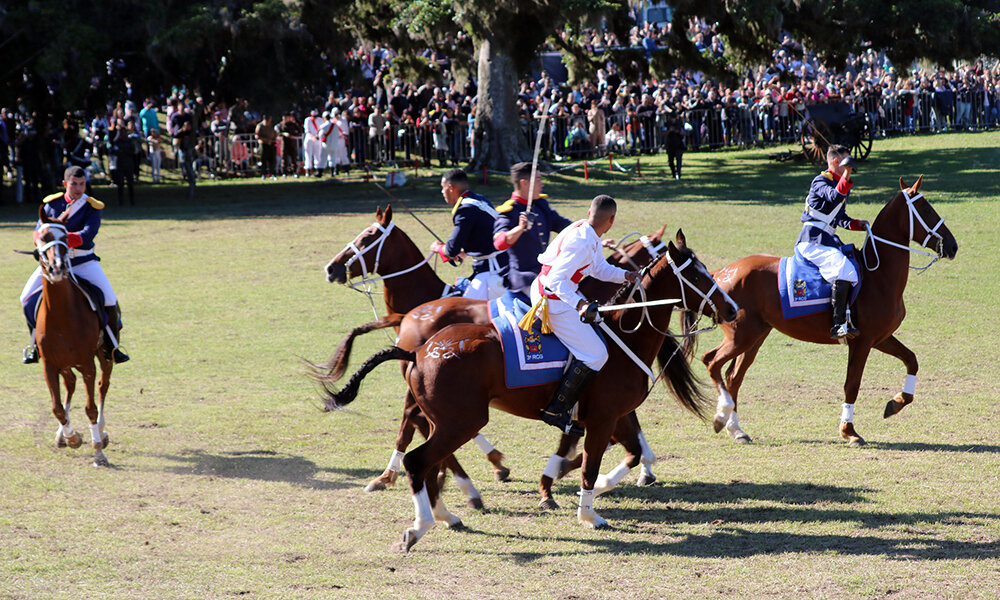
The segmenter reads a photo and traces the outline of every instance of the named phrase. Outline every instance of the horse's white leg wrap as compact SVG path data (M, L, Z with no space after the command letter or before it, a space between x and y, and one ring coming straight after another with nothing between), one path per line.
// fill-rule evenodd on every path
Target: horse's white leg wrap
M603 494L617 486L621 481L631 470L625 461L623 461L606 475L599 475L597 479L593 490L595 495Z
M854 414L854 404L843 403L842 406L841 422L848 423L852 423Z
M432 512L434 521L442 523L447 527L451 527L461 524L461 518L449 511L444 504L442 498L439 496L436 502L432 507Z
M100 425L95 423L90 426L90 431L92 439L92 443L99 444L103 442L103 438L101 430Z
M607 522L593 511L594 490L586 490L581 488L580 495L580 502L578 512L578 520L582 523L593 528L597 528L605 526Z
M413 495L413 500L415 508L415 518L413 528L419 537L428 531L435 523L427 489L425 488Z
M735 403L727 390L723 386L719 385L718 388L720 393L718 398L717 407L717 417L721 417L723 420L727 420L735 407Z
M747 436L740 427L737 411L733 411L726 423L725 427L729 435L734 439L735 439L741 436Z
M476 445L483 453L487 455L495 449L495 448L482 434L478 434L472 439Z
M457 485L469 500L481 498L480 492L475 487L470 479L463 478L457 475L453 475Z
M641 455L640 460L643 465L651 465L656 463L657 459L655 454L649 445L643 432L641 430L638 434L638 438L641 448Z
M404 453L397 450L394 450L387 466L386 470L398 473L402 468L402 460L404 456Z
M69 419L67 415L65 424L61 425L59 430L64 438L69 438L75 435L75 431L73 429L70 425Z
M915 388L917 379L916 375L907 374L905 378L903 389L903 393L910 394L911 396L915 394Z
M549 458L545 468L542 475L550 478L554 481L559 478L563 457L557 454L552 454Z

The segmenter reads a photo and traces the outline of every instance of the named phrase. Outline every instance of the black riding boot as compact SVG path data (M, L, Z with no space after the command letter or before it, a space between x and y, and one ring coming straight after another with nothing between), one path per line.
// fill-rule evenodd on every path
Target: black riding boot
M106 307L108 315L108 326L120 346L121 313L120 306L117 304L113 306ZM121 350L120 347L116 347L108 336L105 334L105 343L104 345L105 355L111 358L115 364L123 363L128 361L131 358Z
M546 423L554 426L566 434L581 436L585 431L580 427L575 425L571 419L569 412L576 403L581 394L587 387L597 373L578 360L573 358L552 400L546 409L541 411L541 419Z
M843 338L852 339L860 333L853 325L847 317L847 307L852 285L850 282L842 280L833 281L832 298L831 297L832 306L833 326L831 330L831 339L836 339Z
M31 339L31 344L23 350L22 357L22 364L33 364L39 361L37 345L35 341L35 331L29 327Z

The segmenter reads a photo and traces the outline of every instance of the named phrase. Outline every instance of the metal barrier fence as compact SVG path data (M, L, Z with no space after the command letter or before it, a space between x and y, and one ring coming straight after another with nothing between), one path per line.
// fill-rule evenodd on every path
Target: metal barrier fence
M798 142L806 104L733 105L711 109L683 110L675 114L656 111L610 115L593 124L585 113L547 118L542 135L542 156L545 160L593 158L612 153L622 155L660 152L666 149L668 120L676 116L681 127L686 149L696 151L732 147L766 146ZM405 123L390 124L373 136L367 124L351 123L347 136L349 164L336 168L357 169L387 165L456 166L473 159L472 128L469 122L451 120L417 125ZM921 132L995 129L1000 119L996 98L978 90L966 94L898 93L893 90L887 95L858 98L853 103L855 112L866 112L878 138ZM239 177L278 174L302 174L302 138L287 149L279 136L272 159L253 134L201 137L195 159L196 168L212 177ZM522 133L533 147L540 123L522 121ZM324 152L321 167L333 170L332 146Z

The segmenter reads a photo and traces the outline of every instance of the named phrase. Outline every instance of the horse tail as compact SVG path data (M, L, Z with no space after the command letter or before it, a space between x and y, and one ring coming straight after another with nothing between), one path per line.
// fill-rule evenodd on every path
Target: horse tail
M695 328L698 320L697 315L690 311L682 311L681 315L682 323L682 332L684 335L684 340L682 346L682 352L689 361L692 357L697 344L697 335L690 335Z
M416 357L414 352L405 350L396 346L392 346L375 353L364 362L359 370L353 374L346 385L339 392L335 391L329 383L324 383L324 411L330 411L344 407L355 399L359 390L361 382L374 368L383 363L392 360L402 360L415 363Z
M671 336L666 336L657 356L659 363L664 370L663 380L681 406L703 420L707 419L707 411L711 405L712 399L706 395L702 381L695 376L683 347Z
M326 363L318 365L309 361L303 361L313 371L311 375L323 384L331 383L340 379L346 371L355 338L371 331L400 326L405 314L393 313L375 321L369 322L354 328L341 340L330 359Z

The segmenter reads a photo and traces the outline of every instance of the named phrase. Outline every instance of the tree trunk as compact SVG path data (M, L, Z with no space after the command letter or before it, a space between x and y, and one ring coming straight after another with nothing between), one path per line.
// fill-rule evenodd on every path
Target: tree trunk
M533 147L522 128L522 123L516 107L516 87L517 75L512 59L495 40L486 39L481 42L478 65L478 95L474 133L474 143L475 155L467 170L478 173L485 167L491 170L507 172L514 163L532 160Z

